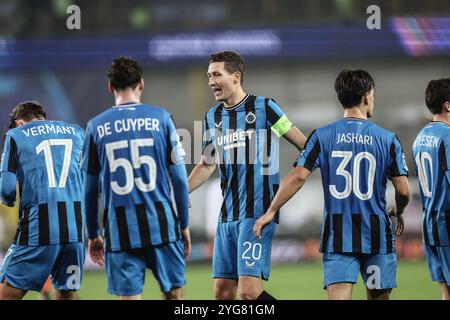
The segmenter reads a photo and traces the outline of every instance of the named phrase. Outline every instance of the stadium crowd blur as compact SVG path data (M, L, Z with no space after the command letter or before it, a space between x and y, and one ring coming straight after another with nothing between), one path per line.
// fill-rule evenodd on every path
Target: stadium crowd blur
M399 257L420 260L423 256L420 237L421 210L411 151L412 142L417 133L430 118L424 104L425 84L432 78L447 77L450 73L450 2L439 0L418 1L396 0L245 0L178 0L170 1L148 0L9 0L0 2L0 59L9 57L16 64L0 61L0 126L7 126L9 112L19 101L38 100L47 107L50 118L75 122L84 127L88 119L113 103L107 91L104 71L109 64L111 55L133 53L145 67L146 91L143 101L166 107L174 116L177 126L187 130L192 139L183 136L183 144L187 151L188 173L200 157L201 133L193 123L202 121L204 112L215 103L207 85L206 72L208 51L198 51L198 56L191 56L188 49L182 58L172 60L172 56L152 56L155 47L149 39L176 34L193 35L205 43L217 40L217 36L228 31L224 49L240 51L249 38L241 35L250 29L260 32L271 31L264 39L276 39L276 43L265 52L242 52L248 66L244 86L248 92L274 98L285 110L290 119L308 135L315 128L340 117L341 111L333 87L335 77L342 68L363 68L373 74L376 83L375 122L397 133L403 145L410 174L411 188L414 194L405 216L406 232L397 242ZM322 193L320 176L317 172L301 192L283 208L280 225L276 233L273 250L273 261L315 260L319 258L318 246L322 216ZM191 225L194 246L191 260L205 260L211 255L208 241L213 223L204 223L218 214L210 195L205 202L205 194L211 195L210 188L217 193L214 180L192 194ZM6 250L15 232L18 209L0 206L0 252ZM283 141L280 145L280 172L282 177L288 172L298 154ZM74 4L81 8L81 30L70 30L66 27L67 7ZM366 21L369 15L365 10L374 3L381 8L381 30L367 30ZM65 41L81 48L79 53L54 51L51 46L42 51L39 41ZM100 59L106 48L98 45L108 41L117 42L120 49ZM85 66L76 59L83 54L96 59L95 65ZM61 62L63 53L74 59L73 65ZM20 43L38 47L20 51ZM389 204L393 203L392 190L388 188ZM141 49L135 42L147 42ZM27 60L27 54L33 54L33 60ZM294 51L283 50L285 44Z

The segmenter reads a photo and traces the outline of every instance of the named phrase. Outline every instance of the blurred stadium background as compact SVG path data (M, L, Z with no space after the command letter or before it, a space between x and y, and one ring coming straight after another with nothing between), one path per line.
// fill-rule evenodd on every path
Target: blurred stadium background
M78 123L84 127L88 120L114 103L107 90L105 73L114 57L124 54L138 59L144 67L146 88L143 101L167 108L174 116L187 152L188 173L200 158L201 144L201 123L205 111L215 103L206 82L207 55L220 50L235 50L242 54L247 64L244 86L247 92L274 98L285 110L289 117L305 134L341 116L341 109L333 88L335 76L342 68L364 68L372 74L376 83L376 100L374 121L386 128L397 132L403 145L410 172L410 182L414 195L405 215L406 232L397 242L397 251L401 261L398 273L399 289L394 291L393 299L439 299L438 286L431 283L424 260L420 237L421 209L410 146L418 131L430 118L424 104L425 86L430 79L450 76L450 4L448 0L409 1L405 0L215 0L176 0L170 1L148 0L1 0L0 5L0 121L3 134L8 121L8 114L15 105L24 100L38 100L46 107L49 118ZM326 293L321 288L321 256L318 251L323 199L319 173L315 173L304 189L283 208L272 251L273 268L271 278L267 285L277 297L289 299L323 299ZM191 195L191 229L193 240L193 250L188 266L187 299L212 299L212 280L210 276L210 243L221 199L216 178ZM104 272L95 269L87 256L86 266L88 270L80 296L86 299L108 299ZM17 209L0 206L0 251L5 252L14 236L18 214ZM287 142L280 141L280 170L282 177L287 173L298 154ZM81 30L68 30L66 9L73 3L81 8ZM368 6L374 4L381 8L381 30L369 30L366 25ZM160 298L153 279L146 284L147 298ZM364 298L364 290L360 283L355 293L355 298ZM388 191L389 204L393 203L391 187Z

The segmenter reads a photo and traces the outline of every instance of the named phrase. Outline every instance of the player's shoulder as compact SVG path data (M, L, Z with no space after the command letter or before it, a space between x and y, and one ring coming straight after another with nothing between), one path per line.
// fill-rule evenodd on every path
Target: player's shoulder
M166 119L171 117L172 115L170 111L164 107L151 104L148 104L144 103L139 106L144 113L145 114L150 116L156 118Z
M254 101L255 107L258 108L276 107L280 108L278 104L273 97L268 97L260 95L250 95Z
M450 126L447 125L445 128L443 128L441 132L442 132L442 138L441 138L446 144L450 144Z
M16 133L17 134L19 127L15 127L17 128L12 128L6 131L5 133L5 137L9 136L10 137L15 137Z
M341 125L342 118L338 120L334 121L323 126L319 127L318 127L311 132L310 136L315 135L318 137L320 136L329 134L335 131L337 127Z
M101 121L108 117L109 117L112 112L114 112L113 109L113 107L109 107L109 108L105 110L93 117L88 121L88 125L92 124L93 125L94 125L99 122L103 122Z
M222 110L224 106L223 107L223 103L218 103L214 105L207 110L205 114L206 118L208 115L212 115L214 114L218 111L220 111Z
M373 122L369 121L370 126L369 128L371 132L372 133L377 136L381 138L386 140L387 142L391 142L395 139L397 138L398 140L397 133L395 132L382 127L377 124Z
M81 126L77 124L64 121L56 120L48 120L47 119L46 124L52 125L52 124L61 126L72 127L78 132L84 133L84 129Z

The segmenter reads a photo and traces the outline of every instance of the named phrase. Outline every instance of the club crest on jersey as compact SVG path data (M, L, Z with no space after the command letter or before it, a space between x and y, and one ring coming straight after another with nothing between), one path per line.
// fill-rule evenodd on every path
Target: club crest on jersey
M256 116L253 112L249 112L246 116L245 119L246 123L251 124L255 122L256 120Z

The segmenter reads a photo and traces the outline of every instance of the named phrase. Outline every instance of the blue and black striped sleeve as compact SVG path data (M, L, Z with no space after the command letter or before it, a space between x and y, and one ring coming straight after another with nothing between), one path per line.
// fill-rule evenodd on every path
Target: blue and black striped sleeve
M84 184L84 196L86 215L86 222L89 239L95 239L99 234L98 209L99 187L99 178L100 166L96 143L95 144L94 135L91 123L88 123L85 134L82 156L81 167L81 171L83 172Z
M4 140L4 149L2 154L0 178L0 194L2 203L8 206L14 206L14 202L16 197L16 183L17 179L16 175L17 167L17 146L16 142L13 137L7 134Z
M212 126L208 118L208 113L206 113L203 123L203 140L202 151L203 161L204 161L209 165L213 165L215 160L215 151L216 153L215 147L213 141L213 134L212 130L216 130L214 128L214 123Z
M301 166L307 169L312 172L320 165L319 157L321 149L319 140L317 134L315 129L310 135L307 140L305 145L305 149L302 151L293 166Z
M441 168L444 172L446 176L448 184L450 184L450 135L449 135L442 137L442 141L440 145L439 152L439 156L440 166Z
M184 160L185 152L182 146L172 117L170 116L167 121L167 137L168 153L170 153L170 159L168 159L169 167L169 172L173 188L175 201L177 209L179 223L181 229L188 227L189 223L188 197L189 193L187 173Z
M408 170L405 157L404 155L402 146L397 136L395 136L391 143L390 148L390 160L391 162L389 167L388 174L389 180L393 177L402 176L408 176Z
M293 125L279 105L272 99L265 99L265 106L267 122L268 128L272 130L278 137L281 137L288 132Z

